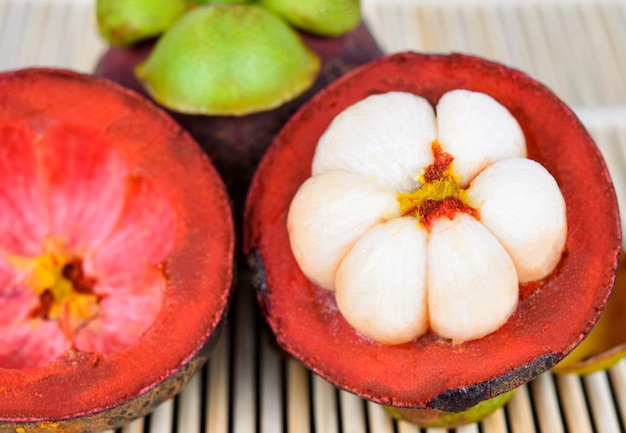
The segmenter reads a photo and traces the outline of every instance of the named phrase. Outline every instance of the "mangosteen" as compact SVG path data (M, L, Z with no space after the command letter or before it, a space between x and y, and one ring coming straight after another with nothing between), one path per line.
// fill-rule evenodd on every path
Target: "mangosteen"
M286 120L306 101L328 84L348 71L382 56L381 50L361 19L361 10L358 0L340 2L321 0L290 2L271 0L256 2L211 2L193 5L185 12L176 16L172 23L162 28L158 35L152 34L123 43L113 36L132 26L124 26L117 20L113 31L110 17L111 3L126 10L125 0L99 0L102 12L98 14L98 23L103 37L111 44L96 66L95 75L110 79L150 97L169 112L201 145L212 160L225 181L239 215L243 212L243 203L249 182L262 155Z
M187 132L150 101L109 81L68 71L49 69L25 69L0 74L0 148L2 217L0 221L0 311L0 430L22 432L47 431L98 431L115 428L148 413L152 408L176 394L208 358L219 335L231 296L234 248L234 225L225 186L208 158Z
M307 102L283 127L261 161L248 194L244 222L244 247L257 274L257 298L279 344L314 372L344 390L389 407L399 416L432 424L433 419L458 414L501 406L511 391L554 366L579 344L598 320L613 289L620 254L621 236L615 193L606 166L596 145L572 111L548 89L520 71L477 57L459 54L429 55L408 52L387 56L344 75Z

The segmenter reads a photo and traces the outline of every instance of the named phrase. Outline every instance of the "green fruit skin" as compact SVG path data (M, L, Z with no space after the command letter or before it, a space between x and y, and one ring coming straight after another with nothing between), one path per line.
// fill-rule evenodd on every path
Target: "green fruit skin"
M296 28L321 36L333 37L343 34L355 28L361 20L361 9L359 0L260 0L259 4L264 7L282 16Z
M108 43L114 46L129 46L137 42L158 36L166 30L181 16L186 12L189 6L187 0L96 0L96 17L100 34Z
M481 402L467 410L456 413L443 411L434 409L430 410L426 409L407 409L384 406L384 409L388 411L392 417L426 428L452 428L480 421L488 416L506 404L513 395L516 389L514 389L500 395Z
M202 5L210 3L249 3L257 1L255 0L187 0L194 5Z
M260 7L250 4L223 4L217 3L198 7L183 15L157 42L150 56L136 68L136 74L154 99L172 110L184 113L219 115L242 115L274 108L302 93L314 82L320 67L320 59L306 47L295 31L285 21Z

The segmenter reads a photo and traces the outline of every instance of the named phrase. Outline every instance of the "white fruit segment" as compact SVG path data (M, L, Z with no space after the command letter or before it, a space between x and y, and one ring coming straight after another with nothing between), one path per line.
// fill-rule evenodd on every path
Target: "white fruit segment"
M499 160L512 157L526 157L526 151L524 134L516 120L508 110L491 97L486 94L464 90L454 90L443 95L436 107L438 126L438 139L446 151L454 156L454 169L460 180L461 187L466 187L475 176L487 166Z
M514 158L500 161L488 167L473 180L467 196L472 207L479 210L482 223L502 244L514 261L520 282L524 283L541 279L550 274L560 260L566 239L567 227L565 202L556 181L543 166L533 160L522 158Z
M539 164L526 158L526 146L523 131L511 113L491 97L475 92L455 90L442 95L434 111L425 98L400 92L369 96L350 107L336 117L319 141L314 157L311 177L304 182L291 203L287 224L293 254L304 274L316 285L334 291L338 308L347 321L361 334L384 344L401 344L417 338L429 329L441 337L457 343L482 337L495 331L510 317L518 301L519 284L544 278L554 270L565 248L567 229L565 201L554 178ZM445 167L446 155L440 155L441 170L428 170L437 148L453 157L451 168ZM446 207L439 213L431 203L446 199ZM427 181L433 183L417 191ZM404 200L402 211L398 200Z
M410 341L425 333L428 328L428 315L426 303L427 231L419 225L414 217L401 217L375 226L362 236L345 257L336 274L336 299L338 307L347 321L363 335L385 344L398 344Z
M417 179L424 167L432 163L431 143L436 137L436 128L433 108L425 99L408 93L398 92L392 92L384 94L371 96L349 107L337 116L318 142L312 165L312 174L315 175L329 170L340 169L360 173L375 180L382 186L394 192L410 192L418 186Z
M302 270L310 279L323 288L334 290L335 273L341 261L354 242L373 226L385 220L399 216L399 205L394 194L382 188L367 178L359 174L342 171L330 171L310 178L300 187L289 208L287 224L292 250L297 261Z
M517 304L519 285L513 261L499 242L485 227L472 217L466 214L459 214L452 220L445 218L439 219L432 228L428 248L429 263L428 268L428 309L430 316L430 326L437 335L459 342L482 337L492 332L505 323Z

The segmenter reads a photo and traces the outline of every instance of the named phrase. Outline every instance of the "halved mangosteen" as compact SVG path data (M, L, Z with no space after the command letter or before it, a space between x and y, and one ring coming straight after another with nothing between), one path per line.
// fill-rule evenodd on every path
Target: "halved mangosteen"
M613 288L619 257L621 236L615 195L607 169L595 144L573 113L549 90L521 72L480 58L463 55L423 55L415 53L400 53L375 61L344 76L322 91L291 118L275 139L256 172L246 203L244 246L256 271L257 295L263 311L281 346L313 371L337 386L378 403L399 408L461 412L522 385L553 366L574 348L592 328L603 310ZM525 156L543 166L556 182L564 200L567 223L566 237L557 252L559 260L549 274L537 280L522 280L514 310L502 326L482 337L461 342L439 336L431 330L407 342L384 344L365 337L353 328L341 314L334 293L313 282L301 269L292 250L288 225L288 216L293 199L312 173L312 163L320 139L340 113L369 96L397 92L423 98L434 109L445 94L459 89L485 94L507 110L519 126L525 141ZM438 217L453 215L444 206ZM414 177L420 184L424 172L417 171ZM465 189L463 182L453 181L453 186ZM398 166L413 162L400 159ZM437 163L420 167L436 168ZM353 134L366 134L361 129Z
M219 334L230 298L233 273L234 231L231 210L223 182L196 142L163 112L143 98L108 81L67 71L48 69L27 69L0 74L0 163L2 167L0 235L0 429L4 431L98 431L119 426L150 411L154 406L176 394L209 356Z

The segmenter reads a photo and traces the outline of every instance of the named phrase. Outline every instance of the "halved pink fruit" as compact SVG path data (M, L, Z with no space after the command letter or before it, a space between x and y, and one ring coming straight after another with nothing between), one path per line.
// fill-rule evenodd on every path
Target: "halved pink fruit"
M0 178L3 204L16 203L16 209L7 205L0 223L1 276L11 275L10 264L30 263L28 257L40 257L37 267L63 255L51 246L53 254L41 254L41 239L58 238L83 261L62 269L79 294L97 297L68 304L78 309L88 306L96 308L98 315L81 317L86 323L63 323L54 319L50 304L43 301L22 320L46 324L54 334L68 340L68 347L59 346L36 362L21 361L13 355L0 352L0 430L25 432L49 429L56 431L95 431L114 428L144 414L179 391L195 371L207 360L215 343L229 303L233 273L234 231L230 205L223 183L197 143L169 117L146 100L108 81L66 71L47 69L28 69L0 74L0 151L4 172ZM20 325L14 315L23 314L24 306L3 298L0 326ZM42 278L27 281L26 285L45 289L46 267L36 268ZM13 284L4 277L0 297L10 297L7 287ZM9 344L22 337L28 342L33 335L10 335ZM6 169L18 176L25 181L6 176ZM36 158L30 159L27 149L35 149ZM19 253L20 259L7 257L7 253ZM8 145L22 146L22 150L6 149ZM23 218L10 214L20 208ZM98 292L102 282L108 283L105 291ZM40 355L36 347L30 352L34 357Z
M613 287L619 257L621 236L615 194L606 167L596 146L574 114L547 89L519 71L475 57L460 55L422 55L414 53L402 53L383 58L344 76L314 97L283 128L262 160L248 195L245 219L245 248L259 274L258 299L279 343L312 370L339 387L379 403L397 407L435 409L457 412L523 384L554 365L577 345L593 326L601 313ZM317 142L334 117L347 107L369 95L391 91L406 91L425 97L434 105L442 95L453 89L465 89L486 93L504 105L517 119L526 137L529 157L542 163L556 179L565 197L569 230L564 257L553 275L542 282L522 286L518 307L507 323L494 333L481 339L456 345L440 340L430 333L410 343L396 346L386 346L363 338L343 319L336 306L333 293L314 286L300 271L291 252L287 231L286 218L290 202L301 184L310 176L312 156Z

